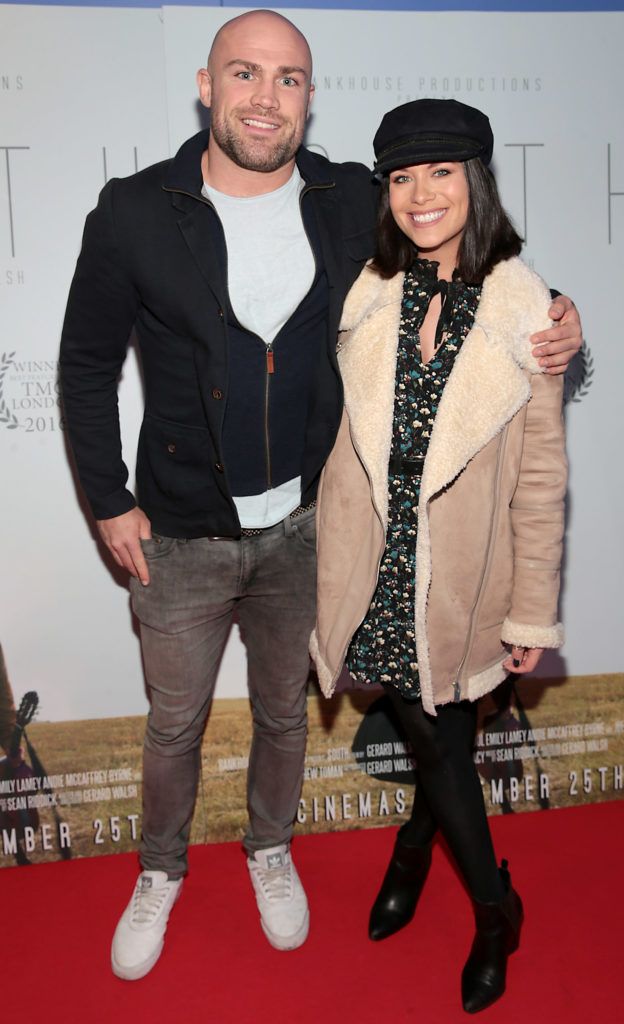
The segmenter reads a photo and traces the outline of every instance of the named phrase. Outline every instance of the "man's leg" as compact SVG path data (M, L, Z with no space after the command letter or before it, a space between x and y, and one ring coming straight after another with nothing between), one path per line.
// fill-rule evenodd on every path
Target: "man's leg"
M257 537L244 538L246 590L238 608L242 637L247 649L250 693L253 718L253 734L248 773L249 828L244 840L264 930L271 943L279 949L294 948L306 939L308 927L307 902L290 856L289 846L301 790L307 730L307 683L310 667L308 645L315 618L316 583L315 514L312 509Z
M201 741L223 650L227 639L240 580L240 545L237 541L204 539L185 541L157 537L142 544L149 562L151 582L147 589L132 581L132 604L140 623L143 659L150 702L144 748L143 777L143 815L140 857L143 870L131 901L118 926L113 943L113 971L123 978L136 979L149 971L161 953L167 919L187 869L187 847L197 787Z

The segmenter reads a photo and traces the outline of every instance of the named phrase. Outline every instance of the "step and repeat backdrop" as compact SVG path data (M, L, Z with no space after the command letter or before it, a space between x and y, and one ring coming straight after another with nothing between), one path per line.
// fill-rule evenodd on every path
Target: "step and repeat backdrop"
M195 71L204 64L215 31L241 8L213 6L0 6L0 441L1 463L0 772L0 866L133 849L140 833L142 730L147 707L137 632L129 607L127 581L102 550L72 473L64 432L57 377L60 328L85 217L108 178L127 175L171 154L204 124L195 91ZM372 161L372 136L385 110L419 96L454 97L481 107L491 117L496 139L494 167L506 205L526 240L525 259L552 285L572 296L582 312L586 341L566 380L566 416L571 469L562 611L568 637L564 650L545 659L538 679L508 682L484 708L475 754L491 814L538 810L624 797L624 694L621 581L624 576L622 459L622 350L620 306L624 249L624 126L619 105L624 89L624 14L611 2L604 10L530 13L519 4L506 11L283 9L308 37L314 54L316 91L307 143L334 160ZM345 688L330 702L323 700L310 682L310 737L297 830L345 829L398 822L409 811L413 773L412 753L394 727L379 693ZM202 782L193 831L194 841L237 840L245 824L245 778L250 730L244 650L234 625L204 742ZM131 344L119 391L126 460L132 468L142 413L140 370Z

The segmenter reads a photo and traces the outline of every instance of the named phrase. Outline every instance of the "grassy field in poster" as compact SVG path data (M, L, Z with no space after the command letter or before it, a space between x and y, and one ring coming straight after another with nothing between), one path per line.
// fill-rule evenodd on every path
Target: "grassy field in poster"
M513 715L491 720L478 738L475 757L480 768L488 812L540 810L540 806L561 807L624 797L624 675L525 681L518 688L526 718L514 710ZM141 746L144 722L140 717L60 723L33 722L27 733L46 771L58 814L65 823L72 856L86 856L134 849L140 832ZM309 738L304 782L297 831L305 832L377 826L400 822L410 810L411 784L375 778L365 770L406 763L405 752L395 749L390 754L383 743L368 751L352 752L354 738L366 710L380 698L378 692L349 691L327 701L314 690L309 699ZM202 749L202 775L192 833L192 842L238 841L243 834L246 820L245 789L251 722L248 701L223 699L214 702ZM41 822L32 832L28 856L32 863L59 857L55 823L46 786L30 781L31 789L9 791L0 784L0 810L4 813L0 865L15 864L9 816L24 815L37 806Z

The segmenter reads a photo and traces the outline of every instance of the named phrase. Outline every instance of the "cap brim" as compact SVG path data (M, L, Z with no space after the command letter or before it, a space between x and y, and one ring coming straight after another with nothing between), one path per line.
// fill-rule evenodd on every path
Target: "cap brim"
M463 162L484 155L485 147L475 142L463 139L454 139L448 138L411 140L403 145L396 145L380 155L374 166L374 178L380 178L392 170L421 163L454 162Z

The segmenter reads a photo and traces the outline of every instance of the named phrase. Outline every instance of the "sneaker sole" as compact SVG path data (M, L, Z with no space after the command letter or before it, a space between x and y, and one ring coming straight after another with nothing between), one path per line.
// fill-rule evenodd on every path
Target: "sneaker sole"
M267 928L261 917L261 923L262 929L267 939L273 948L283 951L287 951L295 949L302 945L306 941L309 931L309 927L310 919L309 910L306 910L304 920L298 931L291 935L286 936L273 933Z
M113 973L122 980L138 980L146 975L153 968L160 956L164 947L164 938L155 951L145 960L138 964L129 966L125 966L119 963L112 953L111 957L111 964Z

